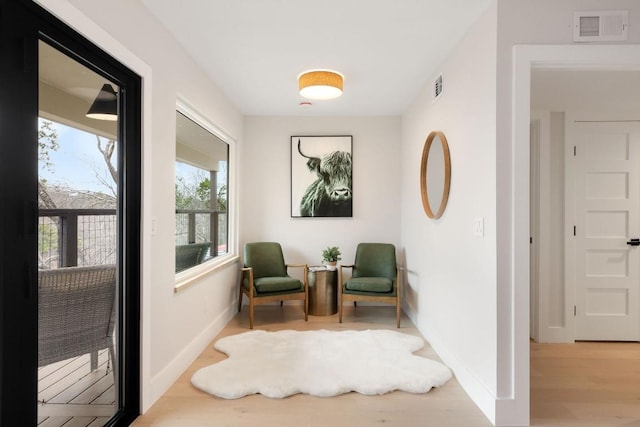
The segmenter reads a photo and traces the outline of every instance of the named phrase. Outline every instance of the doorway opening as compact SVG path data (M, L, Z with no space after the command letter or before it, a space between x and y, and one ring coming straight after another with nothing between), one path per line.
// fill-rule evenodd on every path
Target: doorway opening
M629 45L623 46L520 46L516 48L514 74L514 137L513 142L514 162L518 165L530 164L530 129L532 114L530 101L532 74L539 69L562 69L573 68L595 70L624 70L635 71L640 70L640 46ZM516 359L520 359L521 363L528 365L529 351L529 338L536 326L540 326L546 317L539 311L538 325L531 326L530 321L529 307L531 295L539 294L538 298L543 298L542 289L532 289L529 285L529 253L530 231L529 211L531 200L529 171L514 168L514 182L516 194L527 194L526 198L517 199L513 206L513 218L527 217L527 222L514 221L514 267L516 300L515 311L517 341L516 346ZM516 386L530 387L529 371L516 373ZM565 339L562 329L566 330L567 324L555 328L560 337L555 339ZM567 307L565 315L573 315L572 307ZM565 304L570 300L565 298Z
M537 69L531 72L531 121L540 131L531 133L531 189L531 218L531 337L538 342L571 342L575 340L640 341L639 296L639 252L627 243L639 233L639 202L637 198L640 134L640 72L632 70ZM610 325L607 333L604 324Z

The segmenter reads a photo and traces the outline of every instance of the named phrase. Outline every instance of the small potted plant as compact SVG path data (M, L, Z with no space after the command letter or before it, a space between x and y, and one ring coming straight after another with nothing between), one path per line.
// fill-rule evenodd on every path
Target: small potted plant
M323 261L329 270L335 270L336 268L337 261L341 260L341 253L338 247L334 246L335 247L328 247L322 251L322 255Z

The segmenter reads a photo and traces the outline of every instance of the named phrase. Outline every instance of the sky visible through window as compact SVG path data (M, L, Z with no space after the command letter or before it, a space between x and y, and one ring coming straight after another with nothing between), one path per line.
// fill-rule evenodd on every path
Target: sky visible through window
M176 178L182 178L189 187L194 188L204 179L208 177L208 172L202 169L180 161L175 161L175 172ZM226 162L220 161L220 170L217 177L217 185L218 191L222 185L227 185L227 179Z
M105 193L110 194L109 190L100 180L98 176L102 177L103 181L112 182L104 159L98 148L96 135L58 123L52 122L52 127L57 133L58 150L49 150L50 161L52 165L51 170L40 165L39 172L40 179L46 179L48 185L67 187L74 190ZM112 158L115 166L118 153L114 153ZM39 128L43 119L39 118ZM106 139L102 138L104 144Z

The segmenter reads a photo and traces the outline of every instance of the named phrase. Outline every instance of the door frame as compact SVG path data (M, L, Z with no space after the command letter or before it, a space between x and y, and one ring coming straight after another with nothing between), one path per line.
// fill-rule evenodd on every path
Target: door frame
M512 302L511 319L513 331L505 340L511 341L511 346L506 346L509 350L511 363L509 365L517 368L511 370L514 393L513 418L529 419L529 393L530 389L529 368L529 303L530 286L529 281L529 211L530 207L529 182L529 129L531 116L530 99L532 67L592 67L640 70L640 45L582 45L517 45L513 47L512 82L511 160L512 192L508 208L512 233L509 245L511 249L512 256L510 265L512 273L511 278Z
M123 149L118 151L118 168L121 181L118 208L119 217L128 219L120 222L118 233L121 249L118 255L118 307L118 342L123 351L118 352L118 382L122 385L117 396L119 409L107 425L129 425L140 413L140 289L142 148L141 127L142 122L141 79L136 73L41 7L29 0L11 0L0 6L3 31L0 36L5 47L6 67L0 68L0 75L12 91L1 99L2 113L9 119L4 123L3 136L9 140L33 141L33 144L20 144L18 149L12 145L11 159L15 162L5 162L1 172L3 208L0 219L0 232L3 238L0 244L0 281L0 335L1 339L0 358L0 423L10 425L35 425L37 392L37 256L37 129L34 125L38 116L38 42L42 40L60 50L75 60L118 84L123 114L118 123L118 133ZM16 248L5 247L14 242L19 243Z
M530 203L530 317L530 337L536 341L540 340L541 319L540 316L540 287L541 283L540 278L540 202L540 186L541 170L540 159L542 119L533 114L530 123L530 194L531 198Z
M153 147L152 120L151 114L153 75L151 67L110 34L103 30L101 26L81 12L67 1L59 0L32 0L62 21L71 26L112 57L123 64L142 78L142 192L141 196L142 204L141 244L143 249L141 254L141 299L140 303L141 315L141 328L140 347L141 351L140 370L140 402L141 412L145 412L154 403L157 385L154 387L151 365L151 302L150 298L152 286L150 279L151 275L151 252L143 248L151 248L152 224L156 222L153 213L151 195L152 169L151 156L145 154L151 152Z

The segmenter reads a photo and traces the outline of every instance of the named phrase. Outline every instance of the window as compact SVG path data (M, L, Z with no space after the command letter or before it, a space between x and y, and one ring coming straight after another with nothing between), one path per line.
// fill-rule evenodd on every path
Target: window
M175 236L176 274L227 253L229 244L228 186L229 145L211 132L178 110L176 116L175 202L176 221Z

